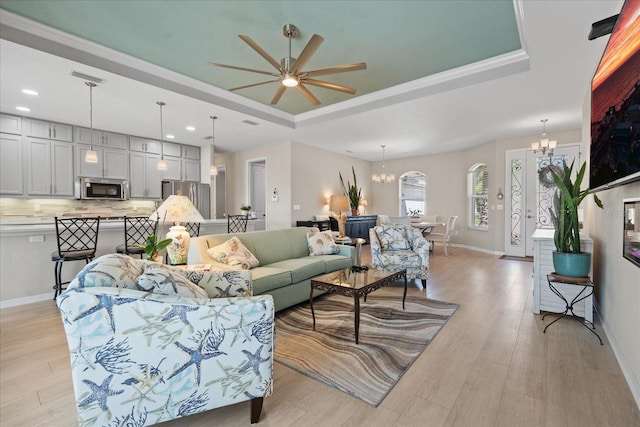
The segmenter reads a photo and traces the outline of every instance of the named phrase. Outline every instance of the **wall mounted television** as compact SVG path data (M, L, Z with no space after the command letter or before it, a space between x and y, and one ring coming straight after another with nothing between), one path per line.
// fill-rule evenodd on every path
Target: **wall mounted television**
M590 176L589 186L592 192L635 181L640 179L640 0L626 0L621 11L592 81Z

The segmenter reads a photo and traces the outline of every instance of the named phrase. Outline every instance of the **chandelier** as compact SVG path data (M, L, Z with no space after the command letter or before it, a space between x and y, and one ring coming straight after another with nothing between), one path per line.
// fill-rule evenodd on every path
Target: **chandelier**
M549 119L542 119L543 127L542 139L538 142L533 142L531 145L533 152L536 153L540 150L543 155L548 154L550 158L552 156L556 147L557 141L550 141L546 136L546 123Z
M385 149L386 145L381 145L382 149L382 167L381 174L377 175L378 174L372 174L372 179L374 183L382 183L380 184L392 183L395 179L395 175L393 174L389 174L389 175L385 173L385 163L384 165L385 157Z

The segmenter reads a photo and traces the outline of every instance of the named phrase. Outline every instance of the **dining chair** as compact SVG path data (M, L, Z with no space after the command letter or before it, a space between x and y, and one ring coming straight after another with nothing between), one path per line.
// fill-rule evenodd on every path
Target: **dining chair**
M186 229L191 237L198 237L200 232L200 228L201 224L196 222L185 222L187 223L182 223L182 224Z
M151 220L147 217L132 217L124 216L124 231L125 243L116 247L116 252L128 255L138 255L143 259L144 252L144 248L138 245L144 245L148 237L152 235L156 235L158 221Z
M242 233L246 232L246 230L248 219L247 215L227 215L228 223L228 233Z
M99 217L65 218L61 218L55 217L57 248L51 255L51 260L55 263L54 268L55 283L54 287L54 300L63 290L63 286L70 282L62 282L62 267L65 261L78 261L83 260L88 264L95 257L100 219Z
M434 233L426 234L425 238L430 241L433 246L437 242L442 243L444 247L445 255L447 256L449 255L448 250L451 246L451 236L453 232L456 220L457 220L458 216L450 216L446 223L446 228L444 233Z

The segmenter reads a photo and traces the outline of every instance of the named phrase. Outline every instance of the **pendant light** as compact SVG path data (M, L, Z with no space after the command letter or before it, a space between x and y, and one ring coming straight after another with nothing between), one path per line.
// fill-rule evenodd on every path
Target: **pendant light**
M385 149L386 145L381 145L382 149L382 170L380 175L372 175L372 179L374 183L379 183L383 184L392 183L395 179L395 175L393 174L387 175L385 172Z
M212 120L212 134L211 143L210 170L210 175L215 177L218 173L217 168L215 165L215 121L217 118L217 116L209 116Z
M163 152L163 118L162 109L165 104L166 106L166 103L161 101L157 101L157 105L159 105L160 109L160 136L161 134L160 143L160 151L161 157L159 161L158 162L157 169L163 171L167 169L167 165L165 159L164 161Z
M85 163L97 163L98 161L97 152L93 148L92 142L93 138L93 134L92 111L92 92L93 88L97 86L94 82L86 82L85 83L90 89L90 149L86 152L85 159Z

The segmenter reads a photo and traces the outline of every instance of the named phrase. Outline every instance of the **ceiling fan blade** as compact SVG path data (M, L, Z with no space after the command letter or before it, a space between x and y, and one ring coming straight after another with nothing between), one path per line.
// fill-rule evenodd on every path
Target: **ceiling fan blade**
M306 76L312 77L322 75L346 72L353 71L362 70L367 68L366 63L356 63L352 64L344 65L308 71L300 74Z
M313 79L308 79L304 78L306 79L300 80L306 84L307 84L325 88L339 91L347 93L353 95L357 92L357 89L352 88L345 86L332 83Z
M297 90L302 93L305 97L310 102L315 106L317 106L321 104L321 102L305 87L300 83L296 86Z
M259 70L242 67L230 65L208 62L209 65L220 67L233 69L257 73L278 77L281 75L276 73Z
M234 91L251 87L257 86L280 81L279 77L278 79L260 82L246 85L229 89L229 91Z
M244 35L239 35L240 38L258 53L271 64L280 72L281 68L280 64L256 43L248 36Z
M323 42L324 38L314 33L313 35L300 54L297 60L292 66L292 70L291 70L294 75L305 66Z
M271 101L271 103L269 104L273 105L277 104L287 88L286 86L282 85L280 85Z

